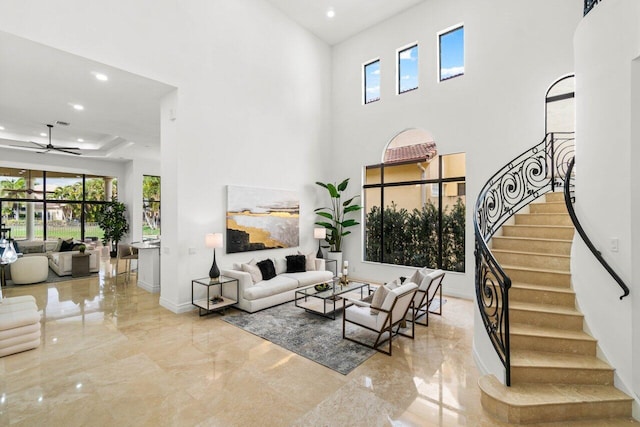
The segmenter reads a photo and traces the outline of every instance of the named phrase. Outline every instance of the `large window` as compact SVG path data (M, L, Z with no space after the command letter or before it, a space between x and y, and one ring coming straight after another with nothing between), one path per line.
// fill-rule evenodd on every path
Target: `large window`
M465 184L465 154L437 155L435 144L431 141L408 146L392 147L386 149L407 154L403 160L395 156L396 160L366 167L364 191L365 205L365 261L420 267L441 268L450 271L464 272L465 268L465 213L466 207Z
M380 100L380 60L376 60L371 62L364 65L364 80L363 84L364 90L364 103L367 104L376 101Z
M33 240L63 238L85 239L90 238L102 239L103 233L97 224L97 214L103 204L117 195L117 182L114 178L61 172L28 170L8 168L0 168L0 207L2 228L11 228L11 237L20 240L26 239Z
M401 50L398 53L398 92L399 94L413 90L418 88L418 45L416 44Z
M439 80L441 81L464 75L464 26L458 26L452 29L448 30L438 35L439 55Z
M160 186L161 180L159 176L151 176L145 175L143 178L143 240L148 240L160 238L160 227L161 223L160 218Z

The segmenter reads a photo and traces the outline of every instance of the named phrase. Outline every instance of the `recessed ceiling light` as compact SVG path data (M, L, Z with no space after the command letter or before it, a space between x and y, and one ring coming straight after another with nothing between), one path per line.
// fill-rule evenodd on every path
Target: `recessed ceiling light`
M78 137L77 142L84 142L84 139L83 138L79 138Z
M330 8L327 12L326 14L328 18L333 18L335 16L335 12L333 8Z
M48 135L45 133L40 133L40 136L45 137Z
M0 126L0 130L4 130L6 129L2 126Z
M108 81L108 76L104 74L100 73L96 73L95 76L97 80L102 81Z
M79 104L73 104L73 108L76 110L80 111L84 110L84 106L83 106Z

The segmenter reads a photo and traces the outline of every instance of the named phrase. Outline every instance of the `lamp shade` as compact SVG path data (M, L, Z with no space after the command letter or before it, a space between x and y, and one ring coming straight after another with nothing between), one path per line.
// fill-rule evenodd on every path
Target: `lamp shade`
M325 239L326 237L326 228L314 228L314 238L317 239Z
M223 246L223 237L222 233L210 233L206 235L205 240L205 244L207 248L222 248Z

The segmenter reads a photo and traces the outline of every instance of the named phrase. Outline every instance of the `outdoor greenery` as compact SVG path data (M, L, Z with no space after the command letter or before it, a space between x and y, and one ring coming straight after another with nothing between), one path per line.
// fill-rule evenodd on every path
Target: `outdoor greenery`
M394 202L384 210L384 224L382 224L382 211L380 207L374 207L367 213L366 224L365 260L392 264L418 267L441 268L450 271L464 271L465 251L465 205L459 197L451 211L444 210L442 214L442 266L438 266L438 256L439 246L438 231L439 223L437 207L430 201L424 204L422 209L415 209L411 212L403 208L399 209ZM381 245L382 238L384 232L384 249Z
M118 242L126 235L129 230L129 226L125 214L126 206L122 203L115 200L113 201L102 205L101 210L98 216L98 223L104 233L103 238L103 244L106 246L111 246L113 251L117 246Z
M329 245L330 251L335 252L341 252L343 237L351 234L351 231L345 231L345 229L360 224L354 219L347 219L346 215L352 212L356 212L362 209L362 205L354 204L354 200L360 196L355 196L343 202L342 201L342 194L348 187L349 177L339 184L316 182L316 184L324 188L328 191L330 198L331 206L315 209L316 214L330 221L319 221L314 224L327 228L326 240Z
M144 175L143 180L143 236L157 236L160 232L160 201L161 179L159 176Z

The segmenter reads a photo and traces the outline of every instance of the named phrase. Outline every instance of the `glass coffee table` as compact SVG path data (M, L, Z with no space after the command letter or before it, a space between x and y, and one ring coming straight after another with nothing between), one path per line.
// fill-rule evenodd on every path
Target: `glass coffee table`
M302 308L309 312L333 319L335 320L337 310L344 308L344 300L342 296L348 293L352 296L357 296L358 292L361 300L370 294L370 284L354 281L350 281L346 284L341 284L338 278L334 278L333 280L326 283L327 290L318 289L316 285L303 288L296 290L295 295L295 306Z

